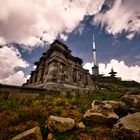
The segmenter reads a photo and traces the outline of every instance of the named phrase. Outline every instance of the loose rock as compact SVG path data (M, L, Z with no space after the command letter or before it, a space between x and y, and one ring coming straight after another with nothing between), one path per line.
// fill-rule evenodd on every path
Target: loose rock
M49 133L47 137L47 140L54 140L54 136L53 133Z
M118 110L118 108L126 106L127 105L123 102L119 101L107 100L109 101L101 101L106 104L106 103L111 105L114 111Z
M75 121L74 120L70 118L66 118L55 116L50 116L47 122L47 125L49 129L53 131L54 130L58 130L60 132L66 132L64 131L71 130L75 125Z
M92 104L92 109L87 111L84 116L85 119L92 120L97 123L111 124L111 125L116 123L119 118L119 116L113 112L113 109L111 105L107 103L104 103L101 101L94 100Z
M81 122L77 124L77 127L81 129L86 129L86 126Z
M140 95L126 95L122 97L121 96L121 100L126 103L129 107L134 108L136 108L140 110Z
M125 140L123 139L139 140L140 138L140 112L136 112L138 113L130 114L128 115L118 120L118 121L113 127L113 131L116 136L120 139Z
M41 131L38 125L37 127L35 127L22 133L18 135L11 139L14 140L19 140L26 139L30 139L43 140L42 138Z

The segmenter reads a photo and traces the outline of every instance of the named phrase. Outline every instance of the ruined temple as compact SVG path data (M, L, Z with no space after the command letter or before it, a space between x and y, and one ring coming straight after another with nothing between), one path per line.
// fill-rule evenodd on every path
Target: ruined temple
M40 61L35 62L36 68L35 70L31 72L31 76L29 80L24 84L24 86L29 87L34 87L52 89L59 89L57 90L64 89L77 89L81 88L86 89L90 89L94 88L92 78L91 80L91 75L90 75L88 70L83 69L82 64L83 62L81 58L75 57L71 54L71 50L69 50L67 46L61 42L57 40L55 40L50 46L50 47L47 52L44 52L39 60Z

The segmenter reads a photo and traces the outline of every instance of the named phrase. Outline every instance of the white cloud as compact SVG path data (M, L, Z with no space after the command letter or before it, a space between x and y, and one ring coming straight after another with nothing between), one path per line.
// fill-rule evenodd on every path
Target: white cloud
M1 65L0 70L0 78L2 78L8 76L11 72L12 74L14 70L19 67L26 68L28 65L29 67L29 64L21 58L21 55L17 49L13 47L9 48L11 47L3 46L5 47L0 48L0 67Z
M134 38L135 34L136 33L131 33L126 36L126 37L128 40L132 40Z
M26 77L23 77L23 72L19 71L21 72L15 72L19 69L17 68L25 68L29 66L29 65L26 61L21 58L21 55L19 51L15 48L11 46L12 47L5 46L1 48L0 49L0 80L1 78L0 82L3 83L4 81L4 83L12 81L12 77L13 78L17 78L19 75L19 78L22 82L21 78L25 79L24 78ZM16 79L13 79L14 80Z
M64 34L60 34L60 38L65 41L67 40L68 36Z
M102 26L105 26L107 32L110 34L116 35L123 32L124 30L127 34L127 36L125 36L129 39L132 39L136 33L140 33L140 7L139 9L140 1L138 0L116 0L114 4L111 9L104 13L100 13L95 16L94 20L94 24L96 25L101 23Z
M40 38L34 36L30 36L27 40L24 41L24 44L30 44L28 45L33 46L41 44L42 42L40 39Z
M25 83L29 76L24 76L26 75L22 72L24 71L19 71L17 72L12 74L5 78L0 80L0 83L12 85L19 85L20 86L24 83Z
M32 0L11 0L13 1L7 0L0 0L1 5L0 6L0 36L2 36L7 42L16 41L24 44L25 43L29 48L29 45L33 45L35 43L42 43L37 39L32 37L35 36L42 36L47 43L49 43L53 41L59 35L66 33L72 32L80 23L84 18L85 15L93 15L99 12L105 0L66 0ZM42 33L45 31L45 34Z
M0 37L0 45L3 45L1 46L5 45L6 42L4 38L2 37Z
M100 74L104 74L105 76L109 76L109 74L108 74L111 70L111 68L115 69L113 70L117 72L117 77L121 77L124 80L134 80L138 82L140 82L140 66L134 65L136 66L128 66L123 62L125 61L121 61L119 62L118 60L112 59L109 63L105 65L106 64L100 63L99 66L99 72ZM84 67L85 69L89 69L91 74L91 71L92 63L85 63Z
M93 63L85 63L83 66L83 68L89 70L89 73L92 74L92 71Z
M84 33L85 28L85 24L81 23L75 30L74 33L77 34L82 35L83 31Z
M34 71L37 67L35 64L33 67L33 69Z

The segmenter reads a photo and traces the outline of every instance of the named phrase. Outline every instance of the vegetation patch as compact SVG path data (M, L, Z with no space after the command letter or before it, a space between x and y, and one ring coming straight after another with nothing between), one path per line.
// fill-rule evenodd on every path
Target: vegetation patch
M98 91L97 91L94 91L94 92L83 95L78 94L74 93L73 96L58 96L39 98L24 97L20 96L17 95L12 97L4 98L0 96L0 127L0 139L5 140L9 140L16 135L24 131L32 128L38 125L40 126L44 140L49 132L49 131L45 126L45 122L48 118L50 115L54 115L64 117L69 117L75 120L76 124L84 120L82 120L84 114L86 110L91 109L91 103L95 100L119 100L122 95L121 92ZM88 137L87 136L91 137L90 131L92 135L96 135L94 130L93 132L94 125L93 122L88 121L83 123L87 126L87 130L83 135L80 131L76 130L73 130L67 133L55 133L55 138L59 140L59 139L63 140L68 138L74 140L76 140L84 135L86 139ZM122 115L124 115L121 113L128 109L122 108L121 109L117 111Z

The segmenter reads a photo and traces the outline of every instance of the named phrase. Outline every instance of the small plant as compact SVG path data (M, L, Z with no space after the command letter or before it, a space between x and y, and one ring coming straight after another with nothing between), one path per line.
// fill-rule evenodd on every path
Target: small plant
M71 101L70 101L72 105L77 105L78 101L79 100L75 97L71 98Z
M129 108L130 107L125 105L123 106L118 106L120 107L116 110L116 114L120 116L121 117L125 116L126 115L127 115Z
M60 108L58 106L54 111L55 115L60 116L62 112Z
M58 101L57 101L56 105L59 106L63 106L64 105L64 101L62 100Z
M88 127L93 127L94 126L94 122L91 120L83 120L85 125Z
M68 131L61 133L60 133L57 131L55 131L55 136L56 140L68 140L66 139L73 140L78 140L78 138L77 134L74 133L74 131Z
M113 136L111 139L112 140L120 140L118 138Z
M45 127L45 123L46 119L44 116L41 116L38 121L40 125L41 130L43 137L43 139L45 139L47 135L49 130Z
M53 104L53 102L52 101L48 101L47 104L48 106L52 106Z

